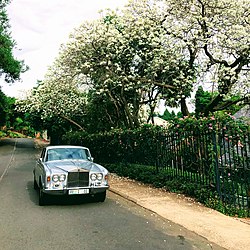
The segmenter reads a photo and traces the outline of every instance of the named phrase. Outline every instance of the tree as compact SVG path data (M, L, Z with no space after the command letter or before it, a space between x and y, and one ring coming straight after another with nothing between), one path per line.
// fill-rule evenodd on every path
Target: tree
M196 116L201 116L204 109L204 107L208 106L208 105L211 101L213 97L212 93L207 91L204 91L202 86L199 86L196 92L195 97L195 112Z
M167 121L173 120L176 116L175 112L173 111L170 113L168 109L165 109L165 110L162 116L159 117Z
M51 114L56 115L64 111L71 109L72 103L65 105L65 97L62 105L58 105L57 97L63 94L65 88L77 90L80 87L85 90L90 90L96 94L91 96L101 100L109 100L111 111L107 109L107 117L112 118L112 124L129 128L134 128L140 126L140 115L144 105L148 105L150 109L150 115L153 116L155 107L160 97L164 95L170 105L177 105L178 101L175 101L175 95L181 95L190 96L190 89L190 77L184 78L184 71L187 71L184 55L179 54L178 56L169 48L169 41L164 39L164 31L159 23L163 19L159 18L157 23L153 17L157 14L158 8L145 5L146 10L144 14L138 12L136 7L132 5L121 14L113 12L108 12L101 18L93 22L87 22L82 25L72 33L68 43L62 46L59 56L49 71L42 85L38 87L32 98L34 101L33 108L43 110L43 114L47 116ZM119 121L119 123L113 123L114 120ZM60 84L61 88L54 87ZM149 18L147 13L151 13ZM183 84L187 81L189 84ZM69 101L69 94L67 97Z
M15 103L16 99L15 98L6 96L2 91L0 87L0 90L0 126L5 126L8 128L9 128L14 125L13 124L15 119Z
M11 1L5 0L0 0L0 76L4 75L4 78L6 82L12 82L19 79L21 73L27 70L27 67L25 66L23 61L19 61L15 59L13 55L13 51L12 51L15 45L15 43L10 34L9 29L10 28L9 21L6 11L6 7L9 2Z
M6 121L7 111L7 98L6 96L2 91L0 87L0 115L1 113L0 120L0 126L1 126L5 125Z
M86 107L86 113L84 117L84 123L86 131L90 133L94 133L108 131L112 129L113 128L124 128L126 127L124 123L125 118L119 119L117 119L117 111L115 106L113 103L107 96L98 94L97 95L95 91L90 91L90 92L88 96L88 101Z
M106 117L99 117L100 121L104 120L110 122L107 127L116 126L123 126L129 128L134 128L140 125L140 116L145 105L149 111L149 119L153 116L155 108L159 99L164 99L167 105L173 107L181 106L182 115L187 116L189 112L186 101L195 87L200 84L202 80L209 80L213 87L213 93L218 93L199 111L206 115L210 112L222 109L232 104L231 95L240 97L232 102L247 101L249 97L249 43L250 37L249 26L249 2L244 0L237 1L221 0L194 0L190 1L182 0L131 0L128 6L121 11L106 11L100 19L84 23L71 34L68 43L62 46L58 57L47 73L45 79L29 99L28 106L40 112L45 117L56 116L73 121L72 117L74 113L81 115L87 122L86 111L92 108L96 109L98 100L106 102L102 110ZM88 100L88 92L95 93L90 95Z
M202 87L200 86L199 86L196 92L195 97L195 114L197 117L204 116L203 110L204 112L204 107L206 107L210 104L214 97L214 96L218 96L219 93L217 92L214 93L209 91L204 91ZM235 113L243 107L241 106L245 106L241 104L242 105L237 104L239 99L240 99L240 96L230 96L230 98L228 99L223 100L217 105L224 105L224 111L226 111L228 113L233 114ZM230 105L226 106L225 107L225 103L230 103Z
M191 1L181 0L171 0L169 1L164 1L165 15L163 22L166 32L166 34L174 38L176 43L183 45L183 51L186 51L200 67L200 73L197 78L202 76L217 85L218 94L211 101L208 105L203 107L203 111L206 115L210 112L223 109L232 103L225 101L225 97L233 93L237 93L240 97L237 101L242 101L249 102L249 87L250 37L250 17L249 13L250 5L250 1L240 0L220 0L222 1L213 0L209 1L205 0L195 0Z
M50 72L50 74L45 76L45 80L43 82L39 81L37 87L33 88L32 92L27 100L17 100L17 109L21 112L26 113L26 112L39 115L42 120L45 120L45 122L54 123L56 119L58 121L55 123L62 123L61 120L65 120L70 123L77 127L81 130L85 130L77 120L73 119L84 115L85 106L86 100L86 96L80 91L76 85L64 83L62 77L60 83L57 82L57 75L53 75L53 72ZM59 84L60 87L55 88L55 84Z

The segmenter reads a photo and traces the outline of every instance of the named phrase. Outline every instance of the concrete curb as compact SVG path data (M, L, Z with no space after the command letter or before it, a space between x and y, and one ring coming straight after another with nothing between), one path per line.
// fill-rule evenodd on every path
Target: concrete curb
M121 192L117 190L110 187L109 190L110 191L128 200L140 206L142 206L138 203L137 199L132 198L132 197Z

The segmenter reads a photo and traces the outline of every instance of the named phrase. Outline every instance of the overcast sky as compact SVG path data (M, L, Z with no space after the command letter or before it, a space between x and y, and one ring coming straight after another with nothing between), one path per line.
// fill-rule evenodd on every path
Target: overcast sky
M23 96L25 92L35 86L37 80L42 80L47 70L47 67L52 64L55 58L58 54L58 50L61 44L66 42L71 31L78 26L85 20L97 19L99 16L98 11L104 9L109 8L113 9L122 8L129 0L47 0L12 0L11 4L8 7L8 15L10 19L11 30L13 39L16 41L18 50L15 50L15 55L18 60L24 60L26 64L30 67L30 70L21 75L22 81L14 83L10 86L1 79L0 82L3 91L6 95L14 97L19 97Z

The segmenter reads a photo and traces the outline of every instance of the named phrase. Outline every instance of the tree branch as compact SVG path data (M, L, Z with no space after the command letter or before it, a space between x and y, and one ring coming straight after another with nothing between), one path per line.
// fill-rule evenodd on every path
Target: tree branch
M66 120L75 125L79 128L80 128L80 130L84 131L84 128L76 122L69 118L63 115L60 115L60 117Z

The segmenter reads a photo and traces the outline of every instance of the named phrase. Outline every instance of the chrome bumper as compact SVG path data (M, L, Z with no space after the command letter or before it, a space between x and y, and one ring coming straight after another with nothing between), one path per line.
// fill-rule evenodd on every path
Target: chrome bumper
M71 194L74 195L93 195L99 193L101 193L110 188L108 187L110 186L102 186L100 187L81 187L70 188L60 189L43 189L43 192L50 195L72 195L68 193L70 192L68 191L73 190L79 190L79 193L77 194ZM88 193L85 193L82 191L87 190L88 190Z

